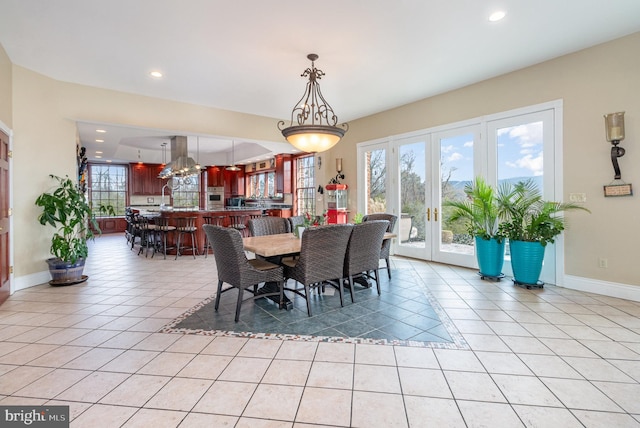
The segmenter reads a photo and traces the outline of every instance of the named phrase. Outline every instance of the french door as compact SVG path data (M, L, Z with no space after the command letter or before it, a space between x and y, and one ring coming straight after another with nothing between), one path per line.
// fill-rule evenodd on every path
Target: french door
M358 161L359 183L364 183L364 192L358 191L358 211L363 213L388 212L398 216L394 252L399 255L468 267L477 268L473 238L469 236L463 225L448 222L448 208L442 206L444 201L464 198L464 186L480 175L497 188L500 182L533 179L540 187L546 200L562 200L561 133L562 102L556 101L390 138L358 145ZM541 281L557 284L556 266L562 266L562 236L553 245L547 245ZM512 276L508 247L503 272Z
M396 165L399 218L398 236L396 250L397 254L461 266L472 267L476 264L473 241L464 237L464 230L455 230L450 227L442 206L444 201L456 197L467 182L473 179L476 171L474 151L479 142L480 130L479 125L473 125L407 137L396 140L392 143Z

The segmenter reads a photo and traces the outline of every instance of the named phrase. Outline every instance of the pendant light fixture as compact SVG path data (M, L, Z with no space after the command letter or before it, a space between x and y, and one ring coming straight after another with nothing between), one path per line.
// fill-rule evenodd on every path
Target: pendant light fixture
M235 144L233 139L232 141L232 163L230 166L226 167L226 170L231 171L239 171L240 169L239 167L235 165Z
M306 56L311 62L311 67L306 69L301 76L309 79L303 96L292 110L290 127L283 128L285 121L279 121L278 127L288 142L301 151L313 153L326 151L338 143L348 129L346 122L337 127L338 118L331 107L322 95L318 81L325 73L315 67L314 61L318 59L318 54L310 54Z

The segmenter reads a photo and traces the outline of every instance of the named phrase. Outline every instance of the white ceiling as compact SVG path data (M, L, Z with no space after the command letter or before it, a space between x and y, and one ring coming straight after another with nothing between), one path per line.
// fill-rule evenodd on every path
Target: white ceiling
M302 95L306 81L300 75L310 64L305 55L312 52L321 56L315 65L326 73L321 83L323 93L342 123L458 88L635 32L640 31L640 0L395 0L327 0L320 2L293 0L132 0L0 0L0 41L13 63L58 80L288 120L292 108ZM123 141L107 141L104 158L136 160L138 148L142 154L157 157L161 152L159 138L186 131L132 129L114 124L98 124ZM236 159L247 161L253 152L284 152L287 145L247 141L239 134ZM228 157L231 137L201 136L199 150ZM78 124L82 141L92 151L96 124ZM488 22L488 15L501 8L507 15L501 22ZM148 73L154 69L165 73L162 79L152 79Z

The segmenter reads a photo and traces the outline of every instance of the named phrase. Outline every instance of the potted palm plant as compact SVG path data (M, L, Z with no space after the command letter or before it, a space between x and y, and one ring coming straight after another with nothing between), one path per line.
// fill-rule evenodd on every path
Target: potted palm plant
M504 259L505 241L499 227L499 210L494 189L481 177L477 177L473 182L466 185L464 191L467 196L467 200L453 200L445 201L442 205L454 208L448 220L452 222L462 219L466 220L468 233L475 238L475 249L481 277L498 278L502 277L502 270Z
M506 182L499 188L498 204L505 220L500 223L500 232L509 239L511 262L515 284L525 285L527 288L543 286L539 279L542 267L546 245L555 242L555 238L565 229L565 220L562 214L564 211L577 210L590 211L583 206L573 203L556 202L543 200L541 193L533 180L527 180L513 184Z
M47 260L52 279L50 285L67 285L79 283L85 281L87 276L82 275L88 251L87 241L94 238L94 231L101 232L91 207L84 194L68 176L64 178L53 175L49 176L58 183L51 192L42 193L36 200L35 204L43 209L42 213L38 217L39 224L52 226L57 229L52 236L50 252L54 257Z

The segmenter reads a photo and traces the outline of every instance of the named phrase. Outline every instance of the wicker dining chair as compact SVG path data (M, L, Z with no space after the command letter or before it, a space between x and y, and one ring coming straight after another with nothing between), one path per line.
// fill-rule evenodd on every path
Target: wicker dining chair
M378 295L381 294L379 275L379 270L380 250L383 240L384 235L390 222L386 220L369 220L369 221L354 225L347 248L345 258L343 275L348 281L352 302L355 302L354 297L354 285L353 276L361 274L370 277L369 272L373 272L373 278L376 282Z
M366 215L363 218L363 222L374 220L385 220L389 221L387 232L392 233L394 229L397 220L397 216L392 214L382 213L376 213L372 214ZM386 263L386 267L388 274L388 278L391 279L390 258L391 239L385 239L382 244L379 258L384 259Z
M262 217L248 220L248 225L250 236L258 236L287 233L290 233L290 224L286 218L274 217Z
M247 299L248 300L271 296L278 296L281 306L284 299L283 290L284 286L283 267L274 264L261 259L247 259L243 246L242 238L240 232L236 229L204 224L203 228L212 246L217 269L218 284L214 310L218 310L222 293L234 288L238 288L235 316L235 322L238 322L242 303L245 289L254 295ZM256 294L258 284L264 282L274 282L278 284L278 292ZM227 283L233 287L222 290L223 283Z
M287 219L289 221L290 227L290 232L294 232L295 231L297 226L303 226L304 224L304 216L300 215L296 216L292 216Z
M341 307L343 303L343 286L342 282L344 261L347 246L353 225L349 224L336 224L307 228L301 239L301 250L298 259L282 259L285 267L285 278L293 280L303 285L303 288L284 288L293 292L306 299L308 316L312 316L310 301L311 297L311 290L328 283L339 291Z

